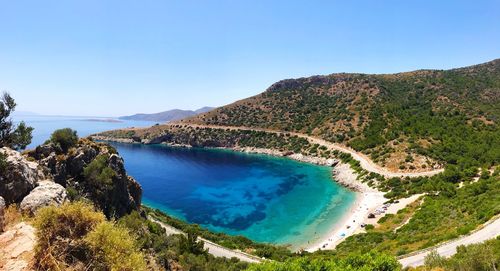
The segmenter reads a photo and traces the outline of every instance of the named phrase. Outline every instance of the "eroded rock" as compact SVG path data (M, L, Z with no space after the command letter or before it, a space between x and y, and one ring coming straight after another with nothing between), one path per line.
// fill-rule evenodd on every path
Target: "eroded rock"
M45 175L39 167L38 163L36 162L29 161L17 151L4 147L0 149L3 154L7 155L7 167L5 171L0 174L0 196L4 198L7 205L8 204L21 201L30 191L36 187L38 181L45 179Z
M66 189L61 185L51 181L41 181L37 187L30 192L22 201L20 205L20 208L22 212L30 214L34 214L36 210L42 207L50 205L60 205L66 200L67 196Z

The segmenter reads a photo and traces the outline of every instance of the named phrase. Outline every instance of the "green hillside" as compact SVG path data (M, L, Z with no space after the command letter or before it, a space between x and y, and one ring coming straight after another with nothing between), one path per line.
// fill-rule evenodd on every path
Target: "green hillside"
M279 81L260 94L183 121L191 123L255 127L304 133L320 137L329 141L343 143L367 154L379 164L395 170L418 170L441 164L459 165L463 168L496 165L500 158L500 133L498 125L500 114L500 59L487 63L463 68L448 70L422 70L404 73L375 75L357 74L337 74Z

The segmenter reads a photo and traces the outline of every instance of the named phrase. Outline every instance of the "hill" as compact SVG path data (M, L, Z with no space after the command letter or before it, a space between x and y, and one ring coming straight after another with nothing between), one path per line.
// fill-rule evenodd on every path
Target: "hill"
M318 137L328 141L344 144L367 155L378 164L393 170L409 170L432 167L436 164L458 164L462 167L475 167L483 165L497 164L500 159L500 132L498 126L500 115L500 59L478 65L450 70L422 70L393 74L350 74L344 73L283 80L272 85L263 93L181 121L183 122L206 125L241 126L302 133Z
M347 255L354 253L384 252L397 256L428 248L469 233L487 222L497 218L500 213L500 169L498 165L500 158L500 133L498 122L500 115L500 59L478 65L450 70L421 70L403 73L374 75L362 74L336 74L284 80L276 83L260 94L181 121L147 128L124 129L102 133L95 139L151 144L162 143L185 146L277 150L287 155L298 154L328 159L335 158L349 164L356 173L359 180L380 191L386 192L385 197L394 201L415 194L422 194L422 201L409 205L395 215L385 215L363 233L348 237L332 251L316 252L312 255ZM373 170L377 166L384 170ZM382 174L384 171L396 174Z
M196 110L186 110L176 109L150 114L146 114L142 113L136 114L129 116L125 116L119 117L119 119L128 120L154 121L163 122L174 121L189 117L194 116L201 113L205 113L209 111L215 109L212 107L203 107Z

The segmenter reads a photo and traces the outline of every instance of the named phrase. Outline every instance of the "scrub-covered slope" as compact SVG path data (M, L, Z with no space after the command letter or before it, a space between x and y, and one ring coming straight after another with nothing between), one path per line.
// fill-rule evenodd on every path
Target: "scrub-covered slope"
M500 114L500 59L486 63L463 68L448 70L422 70L404 73L376 75L358 74L336 74L279 81L260 94L191 118L183 121L199 124L254 127L304 133L319 137L329 141L343 143L367 154L376 162L391 169L410 170L433 167L438 167L440 163L459 164L466 167L478 166L497 163L500 155L500 132L498 126Z

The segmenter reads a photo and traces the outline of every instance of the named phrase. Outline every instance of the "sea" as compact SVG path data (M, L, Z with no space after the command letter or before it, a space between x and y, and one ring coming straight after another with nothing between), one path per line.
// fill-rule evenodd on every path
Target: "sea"
M127 172L139 182L143 189L143 204L161 210L170 215L188 222L198 224L213 231L234 235L241 235L255 241L288 246L294 250L305 248L326 236L334 225L349 211L355 200L355 193L339 185L333 180L330 167L314 165L285 158L259 154L251 154L219 149L189 148L171 147L163 145L148 145L117 143L111 143L124 159ZM15 116L15 122L23 121L34 128L32 143L27 148L33 148L46 141L54 130L62 128L71 128L77 131L80 137L103 131L128 127L147 127L155 124L154 122L119 120L112 118L92 117L36 116Z

